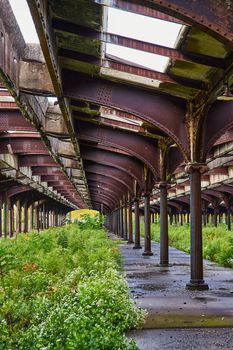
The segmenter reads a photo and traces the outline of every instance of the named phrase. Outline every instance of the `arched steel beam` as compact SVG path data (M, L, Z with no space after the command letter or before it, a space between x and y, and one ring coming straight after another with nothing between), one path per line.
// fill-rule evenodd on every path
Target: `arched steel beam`
M185 102L178 98L174 99L170 97L130 86L112 82L99 78L92 78L83 74L69 71L63 71L63 81L64 95L69 98L78 100L82 100L106 106L120 109L135 115L152 124L164 132L174 140L179 146L187 159L189 155L189 142L184 121L186 112L186 106Z
M160 212L160 208L159 204L153 204L149 206L151 207L151 210L152 208L155 212L159 213Z
M103 191L106 191L107 194L108 192L114 196L118 198L119 198L119 200L123 198L124 197L124 193L120 191L116 191L115 188L109 187L111 186L106 186L102 184L102 185L98 183L94 182L89 182L88 184L90 189L94 189L98 190L99 189Z
M8 190L7 194L9 198L10 198L18 194L24 194L30 192L35 190L33 189L32 188L28 186L23 186L21 185L17 186L17 185L13 187Z
M29 156L24 155L20 155L18 159L19 165L20 166L37 166L35 167L41 166L56 167L56 162L48 155L27 155Z
M177 203L170 201L168 201L168 206L175 208L179 213L182 209L182 206Z
M99 198L103 198L108 200L112 202L113 206L115 207L119 205L119 200L115 197L112 195L110 195L110 194L97 189L90 189L90 192L91 196L94 195L99 196Z
M214 198L212 196L208 195L203 192L201 194L201 198L203 199L210 204L211 203L213 202Z
M48 155L48 151L45 147L44 145L39 138L31 138L23 137L25 138L19 137L15 138L17 137L11 138L13 137L10 137L6 138L0 138L0 149L1 153L9 153L9 146L7 145L10 145L13 153L16 154L41 154Z
M104 212L111 212L112 210L109 206L104 203L100 202L101 201L92 201L93 206L94 210L96 207L96 210L101 211L101 205L103 204L104 210L105 208Z
M132 1L120 0L113 1L109 0L95 0L96 3L115 7L120 9L143 14L146 15L153 15L153 11L157 10L191 24L197 25L199 27L204 31L224 42L232 46L233 38L233 8L231 2L223 1L216 3L216 1L208 0L202 0L201 2L194 0L185 1L183 0L141 0L143 1L136 0ZM148 7L152 10L150 11L146 8Z
M6 109L2 109L1 111L0 109L0 130L9 131L7 130L16 131L22 131L26 132L31 131L35 131L35 127L25 119L22 115L19 110L12 110L8 109L6 113Z
M118 181L127 187L128 190L131 194L133 191L133 181L131 177L127 174L123 172L118 169L110 167L111 166L106 166L93 163L94 164L88 163L90 164L85 164L84 168L87 173L92 173L102 175L113 179Z
M178 147L170 147L168 152L167 159L167 173L169 174L173 174L174 172L178 167L184 161L184 157L181 151Z
M92 194L92 201L95 202L103 203L104 204L108 207L109 207L110 211L112 211L115 207L115 203L111 203L113 202L108 198L96 195L97 194Z
M181 206L187 211L191 210L190 209L190 200L191 199L187 198L183 197L185 198L178 198L171 201L174 203L176 203Z
M117 199L119 202L121 198L122 198L120 194L118 193L120 192L116 192L107 187L104 187L100 185L94 186L96 185L90 185L89 183L89 187L90 191L96 191L96 192L100 191L101 193L105 193L108 197L108 195L112 197L113 198Z
M209 189L202 191L205 192L203 193L209 195L218 199L223 200L223 195L220 191L213 189L215 190Z
M34 166L33 165L32 170L33 175L51 175L63 175L62 169L61 171L58 167L52 167L54 166L49 167L45 166Z
M222 185L221 185L215 188L216 190L224 193L229 193L227 194L233 195L233 186L225 185L226 184Z
M54 181L59 183L60 181L65 182L69 183L68 182L66 178L63 174L55 175L51 174L49 175L39 175L41 176L41 180L44 181L48 182L53 181L54 183Z
M120 193L118 194L122 197L125 196L125 190L120 187L122 186L114 186L110 180L108 184L105 182L99 182L91 180L88 180L88 186L93 187L97 187L99 186L104 189L108 189L112 191L114 193Z
M81 155L84 160L90 160L100 164L106 165L117 168L124 171L136 180L141 188L143 188L143 181L144 173L143 164L132 158L132 157L117 153L111 152L104 150L92 148L87 148L82 146L81 151Z
M103 175L91 173L88 173L86 174L88 182L91 181L101 184L106 185L111 187L111 186L115 189L120 191L121 192L126 196L128 192L128 189L126 185L121 182L117 179L112 179L114 178Z
M115 147L127 152L138 159L145 164L150 168L155 178L159 178L159 151L155 144L155 141L150 140L140 135L112 129L95 125L92 125L89 123L79 121L78 125L77 136L80 139L88 141L92 141L106 145L111 147Z
M203 128L203 160L205 160L211 148L220 136L222 135L229 129L233 126L233 101L216 101L211 107L206 118Z

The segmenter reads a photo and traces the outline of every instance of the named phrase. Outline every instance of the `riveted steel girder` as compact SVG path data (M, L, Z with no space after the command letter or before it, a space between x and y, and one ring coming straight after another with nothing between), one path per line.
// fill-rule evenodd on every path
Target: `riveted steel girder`
M106 32L100 32L90 28L79 25L55 18L53 21L53 28L56 30L58 45L64 49L77 52L79 49L78 45L74 45L77 41L77 37L80 38L97 41L98 40L103 42L117 45L125 47L139 50L151 53L168 57L174 60L189 62L193 62L206 65L220 68L224 68L224 60L206 56L198 55L194 55L190 53L183 53L177 49L171 48L164 46L142 41ZM61 33L65 31L65 35Z
M20 166L24 167L25 166L32 166L39 167L37 166L46 167L56 167L57 164L56 163L50 156L46 155L20 155L18 161Z
M143 7L148 7L152 9L157 10L191 24L195 24L205 31L207 31L214 36L223 41L229 43L233 43L233 7L230 1L222 1L218 2L210 0L202 0L201 2L194 0L187 1L183 0L148 0L138 1L140 0L129 1L115 0L117 1L107 0L95 0L95 2L104 5L113 6L124 10L140 12L140 11L144 10Z
M32 174L35 175L61 175L63 174L61 170L57 167L37 166L33 166L32 169Z
M105 182L97 182L92 180L88 180L88 185L93 188L93 187L97 188L99 187L103 189L109 190L114 193L119 194L121 197L122 199L126 194L126 193L122 188L118 186L114 186L110 180L108 184Z
M133 179L127 174L118 169L109 166L92 163L87 163L89 164L85 164L85 169L87 173L92 173L102 175L111 178L120 182L127 187L128 190L131 194L133 191Z
M132 157L117 153L111 152L104 150L92 148L84 148L84 150L82 146L81 150L81 154L84 160L89 160L95 162L99 164L107 165L113 167L115 167L127 173L136 180L141 188L143 188L144 174L143 164Z
M87 173L87 177L88 181L92 182L93 181L97 183L105 185L111 187L111 185L114 189L118 190L117 189L121 192L126 196L128 191L128 187L118 179L116 178L111 177L105 174L99 174L91 173Z
M112 190L112 189L105 186L97 185L91 185L89 182L89 185L90 191L99 193L104 193L105 195L110 197L113 198L119 202L122 197L121 198L121 193Z
M10 144L12 150L14 154L20 154L24 153L29 154L43 154L47 155L48 151L43 144L40 139L32 138L12 138L8 137L10 138L3 138L5 139L0 138L0 153L9 153L8 145Z
M109 197L105 197L99 194L93 193L92 194L92 201L96 202L103 203L108 206L111 210L112 211L117 205L114 200L113 202Z
M203 160L205 160L207 156L209 151L216 141L222 134L233 126L233 101L216 101L211 107L207 115L204 125L203 131L204 135L203 154Z
M88 123L82 122L78 123L77 137L82 140L88 141L92 141L100 143L111 147L115 147L127 152L138 159L145 164L150 168L155 178L159 178L159 151L156 145L154 140L150 140L142 136L137 134L129 133L119 130L114 130L103 127L92 125Z
M139 117L155 126L164 132L174 140L179 146L186 157L189 155L189 146L188 137L184 121L185 120L186 108L184 101L177 99L173 99L167 96L156 94L153 92L140 89L131 86L127 86L112 82L99 78L92 78L83 74L67 71L63 71L63 81L64 95L69 98L91 102L109 107L119 108L134 115Z
M119 199L115 196L114 195L114 194L107 193L98 188L99 189L92 189L94 188L90 189L90 192L91 194L99 196L101 198L105 198L111 201L112 201L113 205L115 206L119 205Z
M35 130L34 126L27 121L18 110L10 110L6 104L6 108L0 110L0 130L9 131L9 130L14 131L35 131Z

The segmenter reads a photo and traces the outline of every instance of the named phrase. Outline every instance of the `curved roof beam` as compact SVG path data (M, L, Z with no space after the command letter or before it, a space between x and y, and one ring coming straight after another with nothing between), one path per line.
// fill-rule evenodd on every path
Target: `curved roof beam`
M155 178L159 178L160 169L159 164L160 159L159 156L159 150L156 146L154 141L148 139L140 135L119 130L102 127L96 125L80 121L78 124L77 137L82 140L95 142L97 143L101 143L107 146L118 148L126 152L140 160L150 168Z
M88 180L88 185L93 188L97 188L100 187L102 189L111 191L113 193L118 193L121 197L125 196L125 191L119 186L115 186L110 182L109 184L103 183L105 182L100 182Z
M92 148L92 149L85 147L85 150L82 146L81 153L83 160L90 160L96 163L114 167L125 172L136 180L141 188L143 188L143 179L144 173L143 164L132 158L132 157L117 153L111 152L104 150Z
M133 191L133 181L131 177L127 174L123 172L118 169L108 166L92 163L94 164L88 163L90 164L85 164L85 171L88 173L92 173L97 174L111 178L118 181L124 185L131 194Z
M220 136L222 135L229 129L233 126L233 101L216 101L211 107L206 118L203 129L204 131L203 140L204 138L203 145L203 160L205 160L211 148Z
M95 202L103 203L104 204L110 208L110 211L114 210L117 206L111 199L105 196L104 198L102 195L95 194L97 193L92 193L92 201Z
M96 195L100 197L100 198L104 198L105 200L105 198L110 201L112 202L114 208L118 206L119 202L119 200L115 197L114 196L109 194L104 191L102 191L98 189L90 189L91 196L92 195Z
M139 117L155 126L161 130L172 139L174 140L181 149L185 157L188 158L189 152L189 146L188 135L186 131L186 127L184 121L186 113L186 103L180 99L176 98L176 99L150 91L145 90L109 81L95 77L92 78L83 74L65 70L63 72L63 82L64 96L72 99L81 100L109 107L120 109Z
M121 193L120 195L119 192L115 192L115 191L105 186L99 185L96 186L94 183L93 185L89 184L90 191L94 191L104 193L108 196L108 195L113 198L118 198L116 199L120 201L121 197Z
M96 201L92 201L93 207L95 209L99 211L101 211L101 206L103 203L103 209L105 209L104 212L110 212L111 210L111 209L108 205L97 200Z
M101 184L106 185L111 187L111 185L114 189L118 190L124 194L125 194L129 191L128 190L127 186L117 179L115 179L112 177L106 176L106 174L104 175L97 174L91 173L87 173L87 177L88 181L93 182L91 181Z

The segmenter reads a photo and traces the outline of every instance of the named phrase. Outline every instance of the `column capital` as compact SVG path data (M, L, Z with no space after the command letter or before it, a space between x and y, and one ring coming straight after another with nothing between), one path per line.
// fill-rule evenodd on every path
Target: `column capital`
M151 192L149 191L145 191L142 193L142 197L146 197L151 195Z
M195 162L193 163L189 162L191 163L187 163L185 167L185 172L190 174L191 173L195 171L199 171L202 174L208 171L209 169L209 167L204 163L195 163Z
M169 186L167 182L166 181L162 181L158 183L158 187L159 189L164 188L168 188Z

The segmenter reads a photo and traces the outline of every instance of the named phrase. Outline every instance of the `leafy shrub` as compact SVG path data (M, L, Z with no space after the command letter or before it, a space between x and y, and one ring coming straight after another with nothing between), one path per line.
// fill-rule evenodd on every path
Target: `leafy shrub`
M88 214L85 214L81 216L81 220L76 222L78 223L78 224L81 229L100 229L102 226L102 218L100 216L96 215L97 216L92 216Z
M1 278L0 291L0 350L7 350L13 349L26 350L42 349L51 350L89 349L94 350L109 349L137 349L135 343L127 339L123 334L129 328L138 326L143 321L143 312L137 309L128 292L128 288L121 273L121 261L119 251L115 242L109 240L103 230L92 229L86 230L80 229L78 224L73 224L61 229L50 229L42 233L22 234L12 239L0 240L0 274Z

